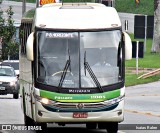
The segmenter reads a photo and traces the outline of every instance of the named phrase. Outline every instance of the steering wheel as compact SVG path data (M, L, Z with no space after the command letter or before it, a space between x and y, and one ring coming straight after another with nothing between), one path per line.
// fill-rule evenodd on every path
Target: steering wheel
M60 71L53 73L52 76L55 76L64 72L65 71ZM67 73L70 72L71 74L72 75L73 75L70 71L66 71Z

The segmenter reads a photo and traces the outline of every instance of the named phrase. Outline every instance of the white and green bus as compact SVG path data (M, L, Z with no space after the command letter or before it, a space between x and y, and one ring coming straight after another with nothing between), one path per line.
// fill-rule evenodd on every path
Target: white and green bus
M48 123L54 123L63 126L66 124L86 124L86 127L90 129L106 129L108 133L118 133L118 124L124 120L124 108L125 86L125 59L130 60L132 55L131 40L128 34L122 31L122 27L120 19L116 10L112 7L108 7L99 3L76 3L72 4L68 3L54 3L52 4L47 4L37 8L33 19L31 31L27 27L27 19L22 20L21 29L24 36L21 38L20 59L20 84L22 107L24 114L24 120L26 125L40 125L45 129Z

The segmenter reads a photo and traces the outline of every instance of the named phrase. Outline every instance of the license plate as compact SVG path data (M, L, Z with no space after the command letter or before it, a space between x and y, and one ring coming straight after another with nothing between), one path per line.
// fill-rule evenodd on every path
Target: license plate
M0 90L5 90L5 87L0 87Z
M73 114L73 118L87 118L88 117L88 113L84 112L74 112Z

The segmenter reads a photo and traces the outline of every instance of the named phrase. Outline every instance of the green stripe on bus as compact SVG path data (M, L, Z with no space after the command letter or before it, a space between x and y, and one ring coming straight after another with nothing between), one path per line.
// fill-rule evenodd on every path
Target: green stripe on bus
M44 98L46 98L59 102L99 102L115 98L119 96L120 96L120 89L116 90L102 93L90 94L65 94L53 92L42 90L40 90L40 96Z

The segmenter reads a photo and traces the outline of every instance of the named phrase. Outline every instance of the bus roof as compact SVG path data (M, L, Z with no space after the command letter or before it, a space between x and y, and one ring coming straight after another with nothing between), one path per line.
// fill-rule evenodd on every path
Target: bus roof
M102 4L98 3L94 3L74 4L68 4L56 3L52 3L54 4L49 4L43 5L43 6L36 9L35 16L35 26L43 28L63 29L101 29L108 28L121 27L121 24L120 19L117 12L114 7L108 7Z

